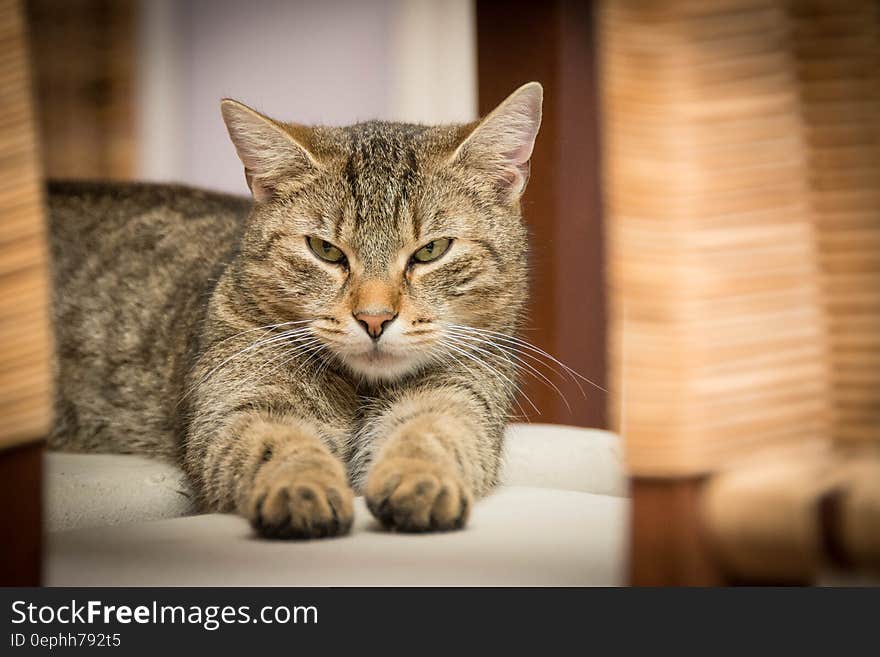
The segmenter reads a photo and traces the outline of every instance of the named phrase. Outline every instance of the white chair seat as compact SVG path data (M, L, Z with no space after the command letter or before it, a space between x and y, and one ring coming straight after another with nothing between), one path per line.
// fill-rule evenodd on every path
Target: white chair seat
M178 468L136 456L49 454L47 458L47 514L49 529L45 579L48 585L168 586L255 585L326 586L367 585L462 585L558 586L615 585L622 583L624 547L628 509L617 437L607 432L546 425L511 425L501 488L475 506L470 524L464 531L434 534L393 534L380 530L360 498L356 500L356 520L351 534L342 538L300 542L256 540L243 518L225 514L194 515L189 491Z

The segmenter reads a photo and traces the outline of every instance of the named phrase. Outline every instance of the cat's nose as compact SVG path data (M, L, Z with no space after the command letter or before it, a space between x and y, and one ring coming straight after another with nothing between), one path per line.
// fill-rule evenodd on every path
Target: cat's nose
M373 340L378 340L381 336L385 328L389 324L396 318L396 314L389 311L382 311L378 312L360 312L353 314L356 320Z

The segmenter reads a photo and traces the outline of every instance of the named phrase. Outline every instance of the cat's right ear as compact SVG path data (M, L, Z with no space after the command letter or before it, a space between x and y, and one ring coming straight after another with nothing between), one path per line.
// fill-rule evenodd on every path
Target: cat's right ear
M508 202L519 198L525 189L529 176L530 160L541 121L543 96L543 88L539 82L529 82L515 91L488 115L476 124L472 131L457 148L452 157L453 161L468 162L483 172L487 179L494 183L501 198Z
M273 196L279 183L318 165L316 161L303 144L297 141L285 126L232 99L222 99L221 112L231 139L244 166L247 183L256 201L265 202Z

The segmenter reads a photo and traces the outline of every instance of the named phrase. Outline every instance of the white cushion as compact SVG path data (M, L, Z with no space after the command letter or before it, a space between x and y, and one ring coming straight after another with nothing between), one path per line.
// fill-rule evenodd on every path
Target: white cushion
M469 525L461 532L413 535L383 532L368 512L362 498L356 500L356 520L350 536L305 542L255 540L247 523L235 515L217 514L183 517L195 513L190 492L180 470L172 465L136 456L49 454L46 459L46 514L49 531L45 576L48 585L321 585L612 585L621 584L628 506L618 437L608 432L548 425L512 425L508 432L501 488L475 506Z
M51 453L46 454L44 465L44 515L46 528L50 531L121 524L191 515L196 512L189 485L183 473L177 466L157 460L131 455Z
M430 534L399 534L380 531L360 497L356 501L356 520L350 536L309 541L256 541L245 521L233 515L215 514L50 534L45 573L46 585L81 586L406 586L410 585L467 586L561 586L620 585L623 581L623 561L628 501L623 498L574 491L505 486L475 506L469 527L461 531Z
M121 524L191 515L196 512L189 487L182 472L175 465L134 455L50 453L45 458L45 514L47 530L53 531ZM607 431L543 424L512 424L508 429L501 478L503 485L541 487L619 496L625 495L625 482L620 454L619 437Z
M501 479L503 485L528 486L570 490L625 497L627 491L619 436L607 431L549 424L510 424L506 434L504 464L502 468Z

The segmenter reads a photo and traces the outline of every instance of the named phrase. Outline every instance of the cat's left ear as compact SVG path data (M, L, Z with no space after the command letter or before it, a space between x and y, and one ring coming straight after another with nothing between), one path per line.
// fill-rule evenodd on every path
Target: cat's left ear
M244 166L247 183L256 201L263 202L271 199L280 183L318 165L316 161L304 144L291 133L292 127L275 121L232 99L224 99L221 103L221 111L231 139Z
M483 171L493 179L503 200L514 201L524 192L529 176L529 163L541 121L542 112L543 88L539 82L529 82L516 90L487 116L482 119L458 147L452 157L453 161L462 161L472 165Z

